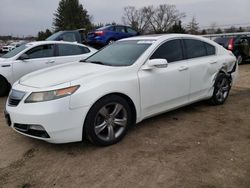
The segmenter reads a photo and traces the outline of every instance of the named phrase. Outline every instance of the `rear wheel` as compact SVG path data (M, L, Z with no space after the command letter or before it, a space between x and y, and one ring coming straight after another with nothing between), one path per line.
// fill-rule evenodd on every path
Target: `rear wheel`
M102 146L106 146L114 144L120 141L125 135L127 131L129 126L132 122L132 117L130 107L125 99L116 95L112 95L105 97L96 102L90 110L86 118L84 129L84 136L94 144Z
M214 90L212 98L210 100L211 103L215 105L219 105L223 104L226 100L229 94L231 87L230 81L227 76L223 73L219 73L215 81L214 88Z
M9 92L10 88L10 86L8 82L4 78L0 76L0 97L6 96Z

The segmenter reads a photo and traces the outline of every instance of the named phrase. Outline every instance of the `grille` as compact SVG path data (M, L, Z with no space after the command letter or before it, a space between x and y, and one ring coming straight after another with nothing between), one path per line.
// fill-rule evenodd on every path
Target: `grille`
M25 94L25 92L14 90L12 90L9 96L8 103L9 106L17 106L23 98Z

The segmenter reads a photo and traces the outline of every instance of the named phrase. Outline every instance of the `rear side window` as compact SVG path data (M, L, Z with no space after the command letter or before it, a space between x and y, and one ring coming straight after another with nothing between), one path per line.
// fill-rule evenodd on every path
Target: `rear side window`
M126 31L125 32L125 27L121 26L116 26L115 29L116 32L121 32L125 33Z
M169 63L177 61L183 60L183 53L182 49L181 40L177 39L176 40L172 40L165 43L160 46L154 53L151 57L150 59L166 59Z
M42 58L53 57L54 55L54 45L43 45L35 47L25 53L30 57L28 58L32 59Z
M210 44L206 43L204 43L207 51L207 55L209 56L210 55L215 55L216 54L216 50L214 46Z
M186 49L187 57L188 59L193 58L202 57L207 55L207 51L205 46L204 43L204 42L198 40L192 39L184 39L184 41Z
M131 28L128 27L126 28L128 33L131 34L137 34L137 32Z
M88 48L76 45L66 44L59 44L58 47L58 55L61 56L65 56L78 55L88 53L91 51Z

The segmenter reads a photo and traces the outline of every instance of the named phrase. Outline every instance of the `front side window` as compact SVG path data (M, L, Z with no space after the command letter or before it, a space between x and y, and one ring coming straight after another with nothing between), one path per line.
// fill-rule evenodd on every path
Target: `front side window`
M91 52L90 51L88 48L76 45L68 44L59 44L58 47L58 55L61 56L66 56L79 55L87 53Z
M54 55L54 45L50 45L51 44L47 45L43 45L35 47L30 50L29 49L26 53L29 57L29 59L46 58L49 57L53 57Z
M74 33L65 33L65 35L64 33L62 37L63 41L65 41L72 42L77 41L75 36Z
M185 46L186 50L187 56L188 59L193 58L202 57L207 55L206 48L203 41L201 41L193 39L184 39Z
M132 40L130 41L123 41L117 42L104 48L85 60L85 61L90 63L94 63L111 66L128 66L133 64L148 48L153 42L154 41L142 41Z
M172 40L165 43L160 46L154 53L151 57L150 59L166 59L169 63L172 62L179 61L184 59L183 57L183 53L181 44L181 40L177 39L176 40Z

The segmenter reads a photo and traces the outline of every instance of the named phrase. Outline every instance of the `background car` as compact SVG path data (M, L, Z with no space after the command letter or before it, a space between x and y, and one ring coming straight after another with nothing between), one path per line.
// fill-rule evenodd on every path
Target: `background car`
M20 42L15 42L11 43L8 45L2 46L2 52L4 53L9 52L14 49L28 42L24 41L18 41Z
M236 77L238 68L235 56L229 51L211 40L196 36L179 34L135 37L124 39L109 45L83 61L79 63L63 65L55 69L51 68L34 72L23 77L14 84L6 105L6 118L12 128L22 134L34 138L54 143L76 142L86 139L97 145L105 146L117 143L124 137L129 127L149 117L202 100L210 100L211 104L219 105L225 102Z
M108 44L112 43L117 40L130 37L139 35L139 33L130 27L122 25L110 25L108 26L102 27L94 31L88 33L87 36L87 42L89 45L100 46L104 46Z
M240 64L244 61L248 59L250 59L250 36L245 36L245 35L243 36L236 36L228 37L230 36L220 37L216 38L214 41L221 45L225 48L233 52L234 54L237 58L238 64Z
M79 30L75 30L61 31L57 32L52 35L45 40L48 41L63 41L72 42L76 42L81 44L82 43L86 43L86 35L84 34L85 30L86 29L77 29Z
M4 55L0 59L0 96L7 94L10 88L13 83L24 75L33 71L48 67L79 60L84 59L96 52L96 49L83 45L79 44L66 42L46 41L42 41L40 42L33 42L25 44L15 49Z

